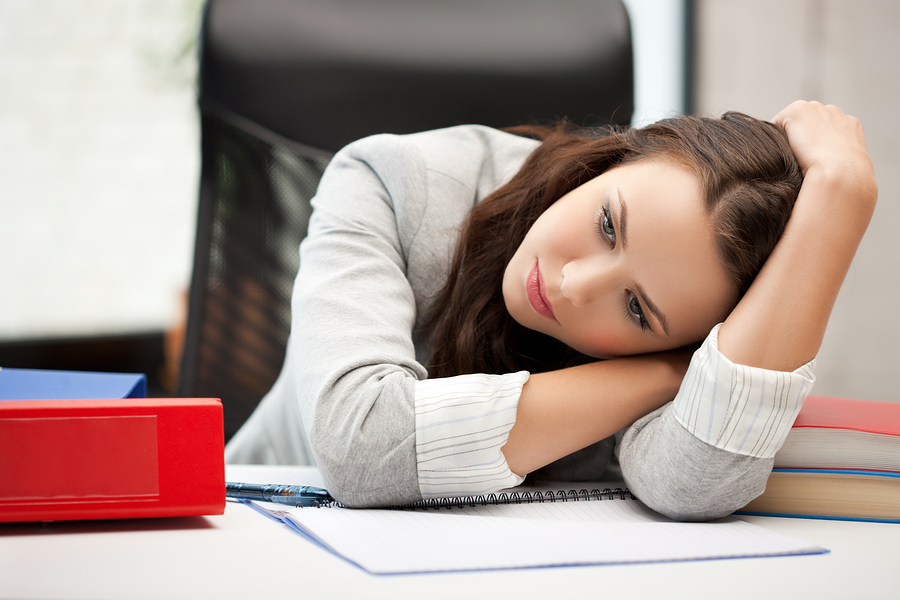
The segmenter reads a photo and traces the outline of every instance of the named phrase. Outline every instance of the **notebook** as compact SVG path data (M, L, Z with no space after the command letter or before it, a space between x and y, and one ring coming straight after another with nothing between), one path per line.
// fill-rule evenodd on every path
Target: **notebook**
M527 489L515 488L496 495L453 500L432 508L400 509L293 508L251 501L244 501L265 515L283 522L307 538L369 573L389 574L692 560L825 553L827 549L730 517L707 523L678 523L653 512L625 490L608 489L604 482L593 485L562 486L549 484ZM322 486L321 478L313 468L283 469L226 466L228 480L262 483L281 483Z

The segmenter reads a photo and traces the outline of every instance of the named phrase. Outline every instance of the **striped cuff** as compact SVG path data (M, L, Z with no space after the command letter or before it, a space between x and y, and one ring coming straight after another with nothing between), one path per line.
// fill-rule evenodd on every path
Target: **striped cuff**
M674 402L674 415L677 421L694 436L712 446L738 454L762 458L771 458L781 446L814 382L815 359L793 372L781 372L734 364L717 349L717 335L721 323L713 329L701 347L694 353L689 368Z
M529 372L521 372L503 375L478 374L418 381L416 385L416 446L419 487L423 498L467 496L485 494L520 484L525 479L511 472L501 451L515 422L518 402L522 387L529 377Z

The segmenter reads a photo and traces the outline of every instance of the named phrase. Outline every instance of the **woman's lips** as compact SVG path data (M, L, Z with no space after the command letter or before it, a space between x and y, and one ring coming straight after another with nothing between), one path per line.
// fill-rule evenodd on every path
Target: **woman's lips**
M549 319L556 321L552 307L546 296L545 287L538 261L536 261L528 276L526 283L526 289L529 302L537 313Z

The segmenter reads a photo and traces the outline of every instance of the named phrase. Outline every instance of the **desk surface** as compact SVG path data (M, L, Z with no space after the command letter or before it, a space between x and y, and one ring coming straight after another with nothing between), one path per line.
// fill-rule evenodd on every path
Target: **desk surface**
M702 561L618 566L595 566L399 576L372 576L311 543L286 526L266 518L244 505L229 502L222 516L47 524L0 524L0 599L96 599L259 598L264 595L343 598L354 597L402 599L426 597L430 599L505 596L513 598L581 598L587 593L619 598L795 598L896 598L900 556L900 525L756 517L741 517L770 529L814 542L832 550L823 555Z

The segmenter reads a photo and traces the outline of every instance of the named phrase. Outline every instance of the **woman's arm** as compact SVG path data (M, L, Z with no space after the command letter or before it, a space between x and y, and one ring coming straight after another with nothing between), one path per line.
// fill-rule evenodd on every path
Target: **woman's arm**
M520 475L529 473L575 451L613 435L671 400L676 394L689 364L691 353L684 350L600 361L562 370L532 375L522 389L514 424L503 451L511 470Z
M444 276L439 269L453 240L434 240L439 234L451 237L455 226L483 193L495 189L510 165L518 165L532 148L531 141L476 129L464 129L401 137L382 137L354 143L336 157L322 181L301 258L303 264L294 289L291 353L296 393L285 400L298 403L310 444L329 490L341 501L358 507L398 503L425 497L480 494L518 483L499 450L518 415L524 442L523 449L547 462L610 435L674 396L687 365L688 353L633 358L532 377L522 406L520 391L529 374L479 375L427 380L415 354L411 338L419 299L433 296L426 284L438 285ZM541 427L552 404L528 402L556 387L561 377L573 384L551 412L575 422L586 422L584 410L594 410L592 421L602 426L569 439L565 420L556 421L555 433ZM542 442L562 441L561 447L541 447ZM605 382L599 388L591 383L594 376ZM599 390L609 402L595 402ZM457 210L460 215L438 213Z
M874 210L877 198L877 185L861 126L855 118L844 115L837 107L800 101L793 103L776 116L774 122L784 128L804 174L804 181L785 232L750 289L719 331L719 350L736 363L784 371L793 370L813 359L818 353L835 300Z

